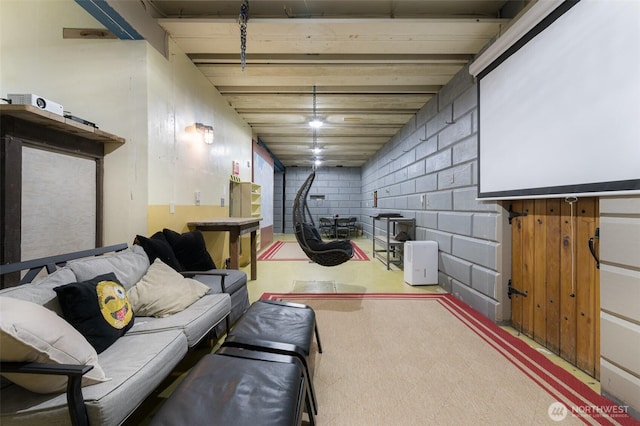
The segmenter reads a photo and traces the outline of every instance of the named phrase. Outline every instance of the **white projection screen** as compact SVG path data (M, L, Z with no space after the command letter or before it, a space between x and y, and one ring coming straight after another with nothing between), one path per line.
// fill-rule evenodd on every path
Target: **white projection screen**
M478 75L479 113L479 198L492 199L556 197L571 195L607 195L640 193L640 1L620 0L583 0L563 3Z

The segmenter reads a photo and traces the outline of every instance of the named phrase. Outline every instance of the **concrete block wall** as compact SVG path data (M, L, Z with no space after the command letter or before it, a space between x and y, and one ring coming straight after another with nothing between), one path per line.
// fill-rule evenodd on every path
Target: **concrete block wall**
M349 167L321 168L316 171L316 177L307 198L308 206L314 221L318 225L319 217L337 215L346 217L355 216L361 222L362 187L361 180L361 169ZM293 233L292 210L295 197L299 189L311 172L312 168L296 167L286 168L284 179L284 211L278 214L274 211L274 218L278 215L284 216L285 220L284 233ZM323 195L325 199L311 199L311 195ZM278 208L277 204L274 200L274 210ZM278 188L274 188L274 193L278 193ZM276 187L278 184L278 178L276 178Z
M622 405L627 405L629 414L640 420L640 224L640 196L630 197L600 197L600 302L601 340L600 377L602 394Z
M368 162L362 168L362 215L365 235L371 237L373 231L371 217L379 213L397 212L416 219L416 240L433 240L439 243L439 284L444 288L494 321L501 322L510 320L510 304L505 302L508 278L510 249L509 241L504 241L503 235L508 234L506 213L498 202L477 201L477 88L467 69L463 70L428 103ZM377 208L373 207L373 191L377 191L378 203Z

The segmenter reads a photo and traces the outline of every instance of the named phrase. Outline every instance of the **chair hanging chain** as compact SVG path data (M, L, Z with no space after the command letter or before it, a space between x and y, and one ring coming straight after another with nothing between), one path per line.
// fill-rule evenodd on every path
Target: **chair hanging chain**
M574 204L578 201L577 197L566 197L564 201L570 205L570 227L571 249L571 290L570 297L575 297L575 252L574 229Z
M313 133L313 144L312 148L315 150L317 147L317 129L314 128L312 131Z
M316 112L316 87L314 84L313 89L313 117L314 121L317 117Z
M312 100L313 112L313 120L317 120L316 109L316 87L314 84L313 89L313 96ZM316 154L317 146L317 129L314 127L312 131L313 132L312 141L312 149L314 153L314 155ZM313 168L314 172L317 168L316 162L314 160L313 164ZM318 159L315 156L314 159Z
M241 67L243 72L246 65L246 45L247 25L249 18L249 0L243 0L238 19L240 30L241 35L240 39L241 43L241 55L240 53L241 61Z

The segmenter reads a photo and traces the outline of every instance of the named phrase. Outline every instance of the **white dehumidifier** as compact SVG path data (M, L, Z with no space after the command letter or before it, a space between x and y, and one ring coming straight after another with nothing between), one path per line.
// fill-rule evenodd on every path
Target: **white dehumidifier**
M404 281L411 285L417 285L438 284L438 246L436 241L407 241L404 245Z

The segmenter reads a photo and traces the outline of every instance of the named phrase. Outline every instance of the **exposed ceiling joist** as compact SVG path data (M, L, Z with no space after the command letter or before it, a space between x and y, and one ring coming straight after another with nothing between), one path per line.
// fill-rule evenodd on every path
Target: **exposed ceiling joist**
M324 0L250 1L246 46L246 67L242 70L240 64L240 33L238 18L241 2L236 0L141 0L147 11L252 128L254 134L285 166L310 165L318 158L324 166L361 166L408 122L424 105L509 24L510 20L529 0L508 2L504 0ZM316 144L323 148L320 154L312 153L313 133L307 122L314 116L313 101L314 86L316 93L316 115L324 120L324 125L316 131Z

